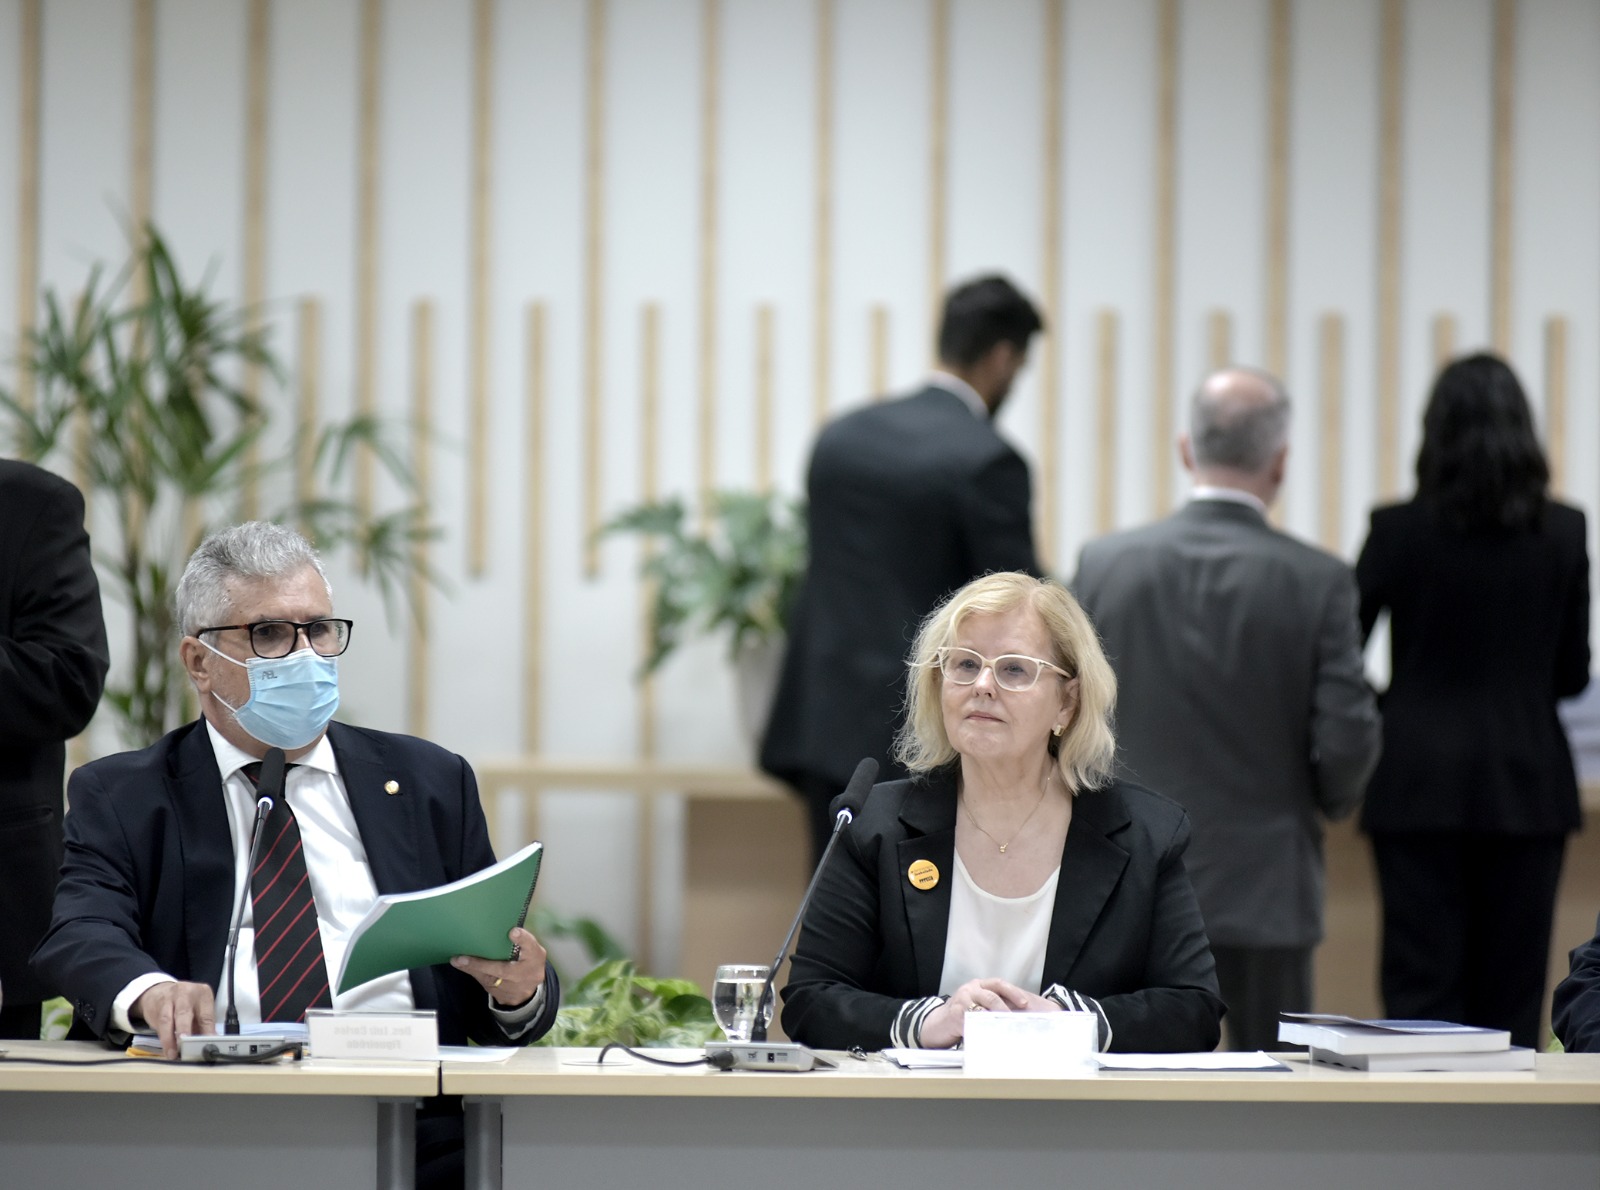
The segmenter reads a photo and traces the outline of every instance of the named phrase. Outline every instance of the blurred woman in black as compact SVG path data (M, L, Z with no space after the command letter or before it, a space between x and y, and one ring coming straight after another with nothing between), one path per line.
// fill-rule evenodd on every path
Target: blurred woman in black
M1548 498L1549 472L1521 386L1511 369L1497 357L1481 354L1455 361L1438 376L1425 413L1414 500L1376 510L1357 567L1364 634L1385 610L1390 614L1392 677L1382 701L1385 750L1369 789L1361 821L1372 842L1383 900L1382 993L1390 1017L1447 1019L1511 1030L1515 1045L1537 1045L1555 900L1566 835L1580 826L1578 791L1570 751L1556 712L1557 701L1583 691L1589 677L1589 598L1585 519L1581 511Z

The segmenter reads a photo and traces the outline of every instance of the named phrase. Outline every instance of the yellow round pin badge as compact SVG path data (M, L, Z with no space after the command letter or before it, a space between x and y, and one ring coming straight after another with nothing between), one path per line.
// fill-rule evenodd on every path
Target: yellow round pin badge
M908 879L913 886L922 891L929 891L939 883L940 875L937 866L931 861L924 859L919 859L911 864L908 869Z

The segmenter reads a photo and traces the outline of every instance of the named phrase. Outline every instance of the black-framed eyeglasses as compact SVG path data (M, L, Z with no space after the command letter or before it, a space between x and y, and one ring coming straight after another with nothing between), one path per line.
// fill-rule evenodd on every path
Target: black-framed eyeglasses
M313 651L322 657L336 657L343 654L348 647L354 622L348 619L320 618L308 622L268 619L249 624L226 625L203 628L194 632L197 637L206 633L233 630L244 630L248 632L252 650L256 656L266 659L283 658L294 651L298 638L303 634Z

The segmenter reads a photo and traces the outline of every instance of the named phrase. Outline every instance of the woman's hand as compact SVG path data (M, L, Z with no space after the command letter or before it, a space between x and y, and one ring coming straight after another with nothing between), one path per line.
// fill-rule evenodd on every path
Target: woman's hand
M950 1048L964 1037L964 1024L967 1013L974 1011L1060 1011L1060 1006L1036 993L1031 993L1000 978L982 978L969 981L958 988L945 1003L928 1015L922 1025L920 1041L923 1048Z

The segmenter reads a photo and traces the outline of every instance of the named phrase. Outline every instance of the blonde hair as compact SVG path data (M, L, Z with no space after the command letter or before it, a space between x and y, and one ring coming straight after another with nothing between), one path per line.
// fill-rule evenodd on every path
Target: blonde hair
M941 699L943 676L938 661L939 649L952 645L963 622L970 616L1003 614L1026 605L1038 615L1051 640L1055 663L1078 680L1078 703L1072 721L1059 739L1051 737L1048 744L1067 788L1074 793L1100 786L1110 779L1116 744L1111 723L1116 697L1116 680L1087 614L1064 586L1019 572L1000 572L977 578L952 594L922 622L909 660L906 718L895 742L894 757L913 773L927 772L955 760L958 755L946 734Z

